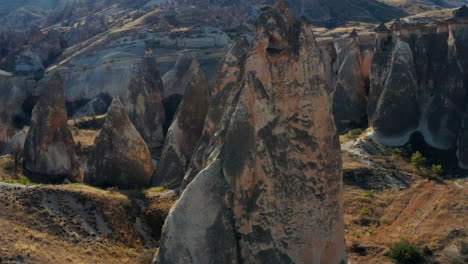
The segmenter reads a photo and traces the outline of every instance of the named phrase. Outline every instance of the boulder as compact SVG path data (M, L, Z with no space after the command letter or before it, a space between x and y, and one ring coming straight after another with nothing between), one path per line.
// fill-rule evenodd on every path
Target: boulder
M179 106L174 120L167 133L161 159L159 163L152 182L152 186L163 186L167 188L176 188L180 186L193 153L201 136L210 99L208 84L204 73L198 61L194 59L179 80L178 84L185 92L183 99Z
M44 90L32 113L31 125L24 146L24 170L25 174L40 182L61 182L66 178L72 181L80 181L79 163L75 153L75 144L71 133L67 124L67 114L64 95L63 84L60 74L57 73L52 76Z
M116 186L122 189L129 189L139 187L145 187L149 185L150 179L154 169L150 153L145 141L130 120L124 107L118 98L114 98L110 107L104 124L99 135L96 137L93 149L91 151L84 177L84 182L91 185L98 186Z
M256 36L240 71L243 76L239 83L233 83L231 92L236 93L226 110L222 112L223 120L229 120L224 135L219 138L219 146L210 153L210 161L184 190L180 199L172 209L164 226L160 249L154 261L159 264L198 263L331 263L346 263L346 256L343 229L341 159L339 141L334 125L323 62L310 25L297 21L284 4L280 3L265 10L256 23Z

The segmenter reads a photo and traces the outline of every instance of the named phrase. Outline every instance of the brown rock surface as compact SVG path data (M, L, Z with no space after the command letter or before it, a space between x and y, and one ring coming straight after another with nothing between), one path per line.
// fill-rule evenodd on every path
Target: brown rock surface
M186 71L181 77L178 82L179 86L186 92L178 108L175 119L169 129L166 137L162 155L153 179L152 186L163 186L167 188L174 188L179 187L183 179L193 153L201 136L210 99L209 89L205 75L198 61L194 59Z
M88 160L88 164L84 178L84 182L96 186L116 186L120 188L131 188L148 186L152 174L154 169L149 150L145 142L128 117L124 107L118 98L114 98L103 126L99 135L95 140L95 145Z
M39 181L48 182L52 182L61 181L66 178L72 181L80 181L79 164L75 152L75 146L72 135L67 124L67 116L62 80L59 74L54 74L48 82L44 92L33 110L31 124L24 147L24 172Z
M125 97L121 98L125 105L128 115L130 119L150 148L161 146L164 139L163 133L164 111L162 102L164 90L155 59L151 57L144 57L141 63L137 64L136 68L136 72L132 78L128 86Z
M343 230L341 161L339 143L331 115L330 102L323 63L310 26L306 23L300 24L283 4L278 4L273 8L266 9L257 22L255 40L245 61L240 90L233 89L234 93L238 92L231 105L235 111L222 114L232 114L225 135L220 139L221 147L211 153L210 162L187 187L167 218L156 263L335 263L344 263L346 259Z

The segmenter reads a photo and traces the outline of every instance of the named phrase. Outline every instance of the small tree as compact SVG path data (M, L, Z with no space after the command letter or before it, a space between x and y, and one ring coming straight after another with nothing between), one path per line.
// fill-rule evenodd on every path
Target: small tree
M13 149L11 155L13 156L14 162L14 175L16 178L17 174L19 165L23 157L23 148L18 144L16 144Z
M422 153L418 151L414 153L413 153L411 157L411 164L417 171L421 171L419 170L426 165L427 159L421 154Z
M444 172L442 166L443 165L438 165L432 164L431 169L431 176L436 178L440 178L443 174Z
M410 242L405 239L401 239L400 241L390 246L390 248L388 256L399 264L414 264L423 263L424 259L418 246Z

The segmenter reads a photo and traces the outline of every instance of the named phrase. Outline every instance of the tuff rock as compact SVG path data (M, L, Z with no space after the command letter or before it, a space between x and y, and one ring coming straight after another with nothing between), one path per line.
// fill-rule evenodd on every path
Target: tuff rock
M130 120L124 107L118 98L114 98L110 107L105 121L100 133L95 140L93 148L89 157L87 166L84 177L84 182L91 185L98 186L116 186L123 189L148 186L154 169L149 150L144 140Z
M81 181L79 169L79 163L75 154L75 146L73 138L67 124L67 114L62 79L59 73L55 73L48 82L43 92L32 113L31 125L24 146L24 172L38 181L43 182L60 182L67 178L72 181Z
M330 263L346 263L346 257L343 230L342 207L342 182L340 148L331 113L330 101L322 58L309 24L297 22L284 4L279 3L272 8L265 10L256 23L256 36L240 71L242 78L240 82L231 84L232 102L221 115L223 120L230 119L223 134L219 139L220 145L210 153L208 163L184 190L181 197L169 214L164 227L160 250L155 259L156 263ZM238 71L235 62L233 71ZM237 81L229 78L226 82Z
M162 156L154 176L152 186L163 186L167 188L174 188L179 187L183 179L193 153L201 136L206 115L210 99L208 84L204 73L200 65L196 59L193 59L186 71L177 82L180 89L184 90L185 94L179 106L174 120L168 131L163 149Z

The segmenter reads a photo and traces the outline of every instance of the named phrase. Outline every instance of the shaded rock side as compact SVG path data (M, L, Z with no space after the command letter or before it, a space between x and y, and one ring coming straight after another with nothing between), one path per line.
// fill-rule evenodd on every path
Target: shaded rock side
M217 72L217 80L214 87L211 91L211 100L205 120L202 134L192 157L181 186L183 190L195 177L200 171L208 165L210 161L209 157L212 152L221 145L223 139L230 122L230 118L235 109L235 100L237 100L242 87L241 82L244 76L243 69L245 63L246 51L250 48L246 37L240 37L228 47L226 54L220 63Z
M365 74L363 74L362 65L364 64L359 46L359 42L356 32L354 30L350 36L356 36L350 39L347 44L348 48L343 53L347 54L344 58L338 71L336 83L333 94L332 104L333 108L333 112L338 132L343 133L350 128L357 127L361 127L366 125L366 116L367 96L364 82Z
M186 92L179 106L174 120L168 131L165 142L161 159L159 163L152 182L152 186L163 186L167 188L174 188L179 187L183 179L193 153L196 147L202 133L210 99L209 89L205 75L198 61L194 59L178 82Z
M164 91L162 83L155 59L150 57L144 57L142 62L136 66L136 72L130 81L126 94L122 99L130 119L150 148L161 146L164 140L163 130L164 116L165 118L163 103L162 103Z
M114 98L109 110L104 124L99 135L95 140L95 143L90 155L84 178L85 183L96 186L116 186L122 189L126 189L138 187L144 187L148 186L154 169L149 150L144 140L139 133L130 120L124 107L118 98Z
M48 82L41 97L35 107L32 113L31 125L24 146L24 172L31 177L40 182L55 182L62 181L67 178L72 181L81 181L79 169L79 164L75 152L75 146L73 138L67 124L67 114L66 110L62 79L58 73L55 73Z
M346 263L346 257L343 230L341 161L339 141L334 127L324 67L310 25L297 22L284 4L280 3L264 11L257 22L255 39L246 61L238 97L232 102L234 107L225 136L220 141L223 145L210 154L212 162L193 179L171 211L164 228L160 250L155 259L155 263L326 263ZM213 245L213 237L224 242L215 250L210 250L202 245Z
M394 44L391 54L378 54L371 68L371 85L369 95L368 113L370 126L372 126L377 137L387 138L386 144L393 145L401 141L405 142L413 131L419 127L419 121L420 111L417 98L417 83L412 51L409 44L399 39ZM378 64L385 57L389 60L383 64ZM394 137L396 142L391 142Z

